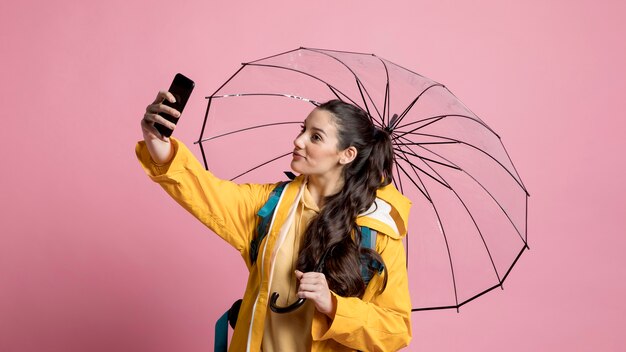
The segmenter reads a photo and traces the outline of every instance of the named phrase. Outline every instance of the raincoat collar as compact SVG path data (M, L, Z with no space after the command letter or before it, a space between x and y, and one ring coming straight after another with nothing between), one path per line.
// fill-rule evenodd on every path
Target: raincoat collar
M403 195L391 184L377 190L377 200L375 204L380 205L370 209L357 217L357 224L360 226L366 226L381 233L383 233L393 238L401 238L407 234L409 213L411 205L411 201ZM292 188L294 195L306 180L305 175L298 175L292 182L294 187ZM389 207L384 206L385 202Z

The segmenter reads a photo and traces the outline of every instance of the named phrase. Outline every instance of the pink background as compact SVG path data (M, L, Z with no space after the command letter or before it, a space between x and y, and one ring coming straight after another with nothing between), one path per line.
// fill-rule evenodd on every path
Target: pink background
M134 157L133 146L141 136L139 122L145 107L179 70L198 82L176 136L190 143L197 138L205 106L204 95L213 92L242 62L302 46L372 52L447 85L467 105L500 134L530 193L529 228L530 251L524 254L505 283L506 289L495 291L464 307L459 314L453 311L413 313L414 339L408 351L619 351L626 345L625 197L625 150L624 96L626 89L626 8L622 1L441 1L231 1L49 1L24 0L0 4L2 165L0 176L0 350L9 352L88 351L212 351L214 321L243 291L246 273L238 254L181 209L144 175Z

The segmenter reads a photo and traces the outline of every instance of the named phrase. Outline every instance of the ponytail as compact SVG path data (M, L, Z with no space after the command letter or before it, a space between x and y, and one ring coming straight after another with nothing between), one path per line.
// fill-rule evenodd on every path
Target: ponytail
M390 133L386 131L375 127L373 136L374 142L370 160L370 169L374 169L382 175L382 181L379 187L383 187L390 184L393 179L393 173L392 175L394 156Z

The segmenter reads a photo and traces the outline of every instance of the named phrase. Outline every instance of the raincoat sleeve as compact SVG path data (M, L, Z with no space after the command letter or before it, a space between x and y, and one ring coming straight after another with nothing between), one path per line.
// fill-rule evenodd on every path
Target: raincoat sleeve
M249 246L256 222L256 213L265 201L271 192L273 185L237 184L233 182L219 179L203 167L183 143L171 137L175 154L172 160L167 164L159 165L153 161L144 142L140 141L136 147L136 154L142 166L150 178L157 183L177 202L219 236L238 250L247 262Z
M404 247L401 238L394 238L380 234L377 246L388 270L388 282L385 290L368 301L353 297L342 297L332 293L336 299L337 304L333 320L318 312L313 320L312 331L313 339L318 341L331 339L342 345L356 350L367 351L395 351L408 345L411 339L411 302L408 289L408 282ZM371 286L380 287L382 280L377 276L377 281L369 283L368 290L377 289Z

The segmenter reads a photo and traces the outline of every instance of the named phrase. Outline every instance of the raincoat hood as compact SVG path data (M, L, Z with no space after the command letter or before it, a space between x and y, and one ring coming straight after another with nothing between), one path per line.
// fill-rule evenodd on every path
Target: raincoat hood
M384 233L393 238L402 238L407 234L409 213L412 202L403 195L391 184L377 190L377 198L368 211L360 215L357 219L357 224L369 227L380 232Z

